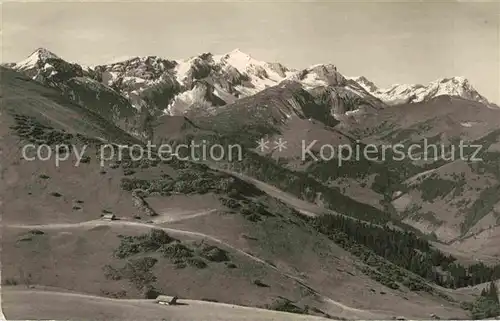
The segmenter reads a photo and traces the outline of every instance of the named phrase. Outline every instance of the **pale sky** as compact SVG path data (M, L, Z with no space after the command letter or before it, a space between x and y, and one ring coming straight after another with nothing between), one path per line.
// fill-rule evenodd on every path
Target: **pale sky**
M205 52L220 54L238 48L257 59L272 62L277 61L294 68L301 68L320 63L332 63L346 76L364 76L383 87L396 83L426 83L438 78L460 76L468 78L476 89L493 102L500 103L500 2L441 1L355 2L322 2L250 1L224 2L77 2L4 2L2 10L2 56L4 62L15 62L23 59L38 47L45 47L66 60L90 65L107 63L132 56L155 55L171 59L187 58Z

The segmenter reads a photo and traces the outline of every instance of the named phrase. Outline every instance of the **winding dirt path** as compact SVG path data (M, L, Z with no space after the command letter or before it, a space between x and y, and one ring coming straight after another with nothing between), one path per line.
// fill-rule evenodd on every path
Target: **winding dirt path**
M130 226L135 227L160 229L173 235L181 235L206 239L219 244L236 252L277 272L282 275L295 281L314 292L317 295L326 303L330 304L340 310L336 313L341 314L346 313L351 318L378 318L384 319L386 315L370 311L358 309L347 306L328 297L323 295L309 286L300 278L284 272L261 259L214 237L206 234L178 229L163 227L153 224L139 222L119 220L113 221L95 220L76 223L57 223L33 225L9 224L3 226L9 228L26 229L53 230L69 228L91 228L104 225L111 226Z

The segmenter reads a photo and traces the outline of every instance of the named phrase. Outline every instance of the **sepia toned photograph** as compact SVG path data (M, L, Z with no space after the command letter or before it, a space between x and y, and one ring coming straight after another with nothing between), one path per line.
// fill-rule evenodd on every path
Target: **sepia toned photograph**
M494 320L500 317L500 1L421 0L379 1L243 1L6 1L1 2L0 138L0 320L302 321L306 320Z

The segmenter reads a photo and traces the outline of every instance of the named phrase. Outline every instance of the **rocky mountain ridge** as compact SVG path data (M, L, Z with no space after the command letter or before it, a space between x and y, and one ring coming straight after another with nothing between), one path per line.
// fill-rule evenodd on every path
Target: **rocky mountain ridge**
M207 108L228 104L240 98L250 96L284 81L298 81L304 89L311 90L320 87L338 87L364 99L378 99L390 105L409 102L419 102L443 95L456 96L490 105L489 101L475 90L468 80L463 77L441 78L426 85L412 84L397 84L385 89L379 87L365 77L347 77L341 74L333 64L319 64L300 70L287 67L280 63L271 63L258 60L238 49L222 55L216 55L205 53L182 60L170 60L155 56L137 57L119 62L91 67L86 67L68 62L46 49L39 48L23 61L6 66L22 72L39 81L61 80L66 76L91 78L114 89L127 99L137 109L148 107L169 114L182 114L194 105L203 105Z
M414 103L428 101L433 98L446 95L450 96L459 97L468 100L479 102L492 107L498 107L491 103L474 88L466 78L459 76L448 78L441 78L431 82L427 85L417 84L395 84L387 88L380 88L363 76L350 78L358 83L371 94L390 105L395 105L405 103Z

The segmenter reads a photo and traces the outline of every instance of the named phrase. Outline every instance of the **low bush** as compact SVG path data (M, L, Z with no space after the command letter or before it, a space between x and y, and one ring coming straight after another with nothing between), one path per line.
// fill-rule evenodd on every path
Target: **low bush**
M159 250L163 253L163 256L172 259L186 259L192 257L193 257L193 253L194 251L186 246L178 242L174 243L162 246L163 247Z
M7 278L3 280L3 284L6 286L14 286L19 284L19 283L16 279L12 278Z
M124 171L124 175L127 176L129 176L135 174L135 171L130 169L125 169Z
M272 310L291 313L300 314L306 314L308 313L308 309L307 307L301 308L292 303L290 300L284 299L279 299L272 304L267 306L267 309Z
M254 280L253 283L258 286L261 287L268 287L270 286L264 283L260 280L256 279L258 280Z
M153 286L149 285L148 287L147 285L143 291L143 295L144 299L156 299L159 295L163 294Z
M186 261L189 265L197 268L202 269L207 267L207 263L202 259L197 257L188 257Z
M105 265L103 268L104 274L106 278L106 279L113 280L118 280L122 279L122 277L121 272L110 265Z
M142 290L147 287L152 285L152 283L156 282L156 277L151 271L152 267L159 261L155 258L151 257L144 257L140 258L129 260L121 270L120 272L122 276L130 281L138 290Z
M221 249L216 246L211 245L209 246L204 246L201 250L199 255L203 257L210 261L217 262L225 262L230 260L228 255L226 251Z
M46 233L40 230L34 229L35 230L30 230L29 233L33 235L43 235Z

